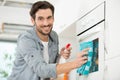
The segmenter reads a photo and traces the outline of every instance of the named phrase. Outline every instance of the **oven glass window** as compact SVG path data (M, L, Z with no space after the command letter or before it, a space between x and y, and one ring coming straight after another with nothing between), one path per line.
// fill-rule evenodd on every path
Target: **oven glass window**
M99 54L98 56L98 51L99 47L98 49L99 39L98 38L90 41L83 42L80 42L80 51L86 48L89 48L88 55L84 55L88 57L88 61L83 65L79 68L77 69L77 73L79 73L79 75L88 75L90 73L98 71L99 67L98 69L99 62L98 64L99 60L98 62L99 59L98 58Z

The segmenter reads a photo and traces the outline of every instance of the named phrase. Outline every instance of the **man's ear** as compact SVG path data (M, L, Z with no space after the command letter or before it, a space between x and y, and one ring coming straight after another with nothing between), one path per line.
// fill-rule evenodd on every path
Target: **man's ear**
M35 21L31 16L31 21L33 25L35 25Z

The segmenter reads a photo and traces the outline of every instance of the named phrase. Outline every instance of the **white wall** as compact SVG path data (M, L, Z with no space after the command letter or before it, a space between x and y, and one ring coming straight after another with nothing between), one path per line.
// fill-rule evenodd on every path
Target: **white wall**
M6 22L11 23L20 24L31 25L31 23L29 13L29 9L21 8L17 8L13 7L15 8L12 7L0 6L0 21L2 22Z

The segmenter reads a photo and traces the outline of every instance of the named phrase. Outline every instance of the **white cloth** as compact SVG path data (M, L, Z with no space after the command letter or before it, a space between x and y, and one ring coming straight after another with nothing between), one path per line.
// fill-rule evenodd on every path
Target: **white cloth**
M49 63L49 59L48 48L48 42L44 42L42 41L43 46L44 46L43 54L44 60L45 58L46 63Z
M43 54L44 60L47 62L45 63L49 63L49 59L48 48L48 42L46 42L42 41L43 47L44 45ZM43 78L40 79L43 80Z

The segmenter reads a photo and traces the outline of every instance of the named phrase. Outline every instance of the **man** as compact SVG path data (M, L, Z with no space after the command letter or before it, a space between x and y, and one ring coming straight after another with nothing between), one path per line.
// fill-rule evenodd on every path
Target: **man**
M34 24L34 28L25 32L18 37L18 42L17 47L16 58L14 62L13 70L11 74L8 79L9 80L47 80L45 79L49 80L49 78L55 78L60 74L71 71L71 70L79 67L87 61L87 57L83 56L86 54L87 54L88 49L84 50L80 53L79 53L77 58L74 61L68 62L62 64L56 63L58 62L60 57L62 56L66 59L69 58L71 48L68 48L66 53L65 50L64 52L65 48L62 48L59 55L58 50L59 50L58 45L58 37L55 31L52 30L54 19L54 7L49 2L45 1L39 1L35 3L34 3L32 7L30 12L32 23Z

